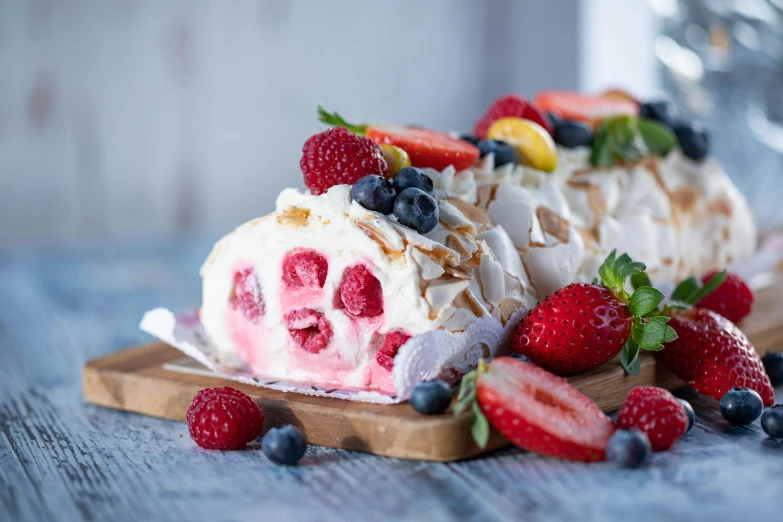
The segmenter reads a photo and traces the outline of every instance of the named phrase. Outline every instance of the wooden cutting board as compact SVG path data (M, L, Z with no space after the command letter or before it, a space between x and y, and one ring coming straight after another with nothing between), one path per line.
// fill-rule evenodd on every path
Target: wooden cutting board
M252 395L265 413L265 430L277 425L290 423L299 426L312 444L358 451L399 458L438 461L453 461L475 456L509 444L500 434L493 431L486 449L478 448L471 439L468 414L457 417L450 415L424 416L417 413L408 404L380 405L357 403L326 397L316 397L255 387L211 376L196 362L186 358L177 350L162 342L129 349L90 361L83 368L84 400L97 405L184 422L188 405L199 390L207 387L232 386ZM590 397L605 411L617 410L631 388L642 385L654 385L671 389L683 386L682 382L656 363L649 354L643 353L641 361L641 374L637 377L626 375L617 360L569 378L571 383ZM741 324L760 354L783 350L783 280L759 290L755 312ZM172 366L192 372L173 371Z

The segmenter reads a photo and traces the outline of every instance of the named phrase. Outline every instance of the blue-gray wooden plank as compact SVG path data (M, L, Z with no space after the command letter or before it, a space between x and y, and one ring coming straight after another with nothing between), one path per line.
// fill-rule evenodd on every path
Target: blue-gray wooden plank
M81 365L88 359L150 340L135 327L143 311L159 304L182 310L199 304L198 268L210 245L204 238L190 238L169 244L149 242L120 247L104 246L0 252L0 521L31 520L271 520L500 520L607 521L781 520L783 509L783 444L766 440L757 423L747 428L727 428L714 404L685 390L682 394L693 402L699 419L694 430L669 452L655 455L648 469L622 472L607 464L582 465L507 450L468 462L445 464L405 461L311 446L300 467L283 468L270 464L257 449L231 453L206 452L194 447L183 424L99 408L84 403L80 386Z

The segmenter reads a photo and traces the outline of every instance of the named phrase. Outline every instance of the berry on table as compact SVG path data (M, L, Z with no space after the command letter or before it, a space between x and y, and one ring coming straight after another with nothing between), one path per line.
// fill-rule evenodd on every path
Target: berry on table
M410 402L413 409L422 414L430 415L433 414L440 414L446 411L451 401L452 391L449 385L445 382L441 380L433 380L429 381L420 381L414 388L411 394Z
M262 439L262 450L266 457L276 464L283 465L295 465L305 453L307 446L306 440L304 434L296 427L292 425L285 425L280 427L274 427L267 432Z
M674 106L665 100L657 100L643 103L639 106L639 117L650 119L657 121L672 129L676 126L679 120L678 114Z
M210 388L199 391L188 408L186 416L190 435L197 445L205 449L216 450L235 450L240 449L260 435L263 427L264 416L257 404L246 394L236 389L228 387Z
M494 166L499 167L511 163L518 163L518 155L515 148L506 142L497 140L482 140L477 145L480 151L482 158L491 153L494 153Z
M518 155L520 162L535 169L550 173L557 167L557 153L554 141L551 136L541 125L529 120L513 117L505 117L497 120L491 125L487 132L488 139L506 142L514 147Z
M396 196L396 192L391 183L387 179L377 175L369 175L361 178L352 185L350 192L351 198L366 209L384 214L390 214L393 210L394 201Z
M650 442L646 434L639 430L635 429L627 430L621 429L616 431L607 444L606 453L607 460L614 463L623 468L635 469L641 467L649 458L652 451Z
M783 384L783 353L767 353L762 359L763 366L770 380L772 386L778 386Z
M761 416L761 425L763 430L770 438L777 439L783 439L783 405L775 405L766 410Z
M411 164L410 157L406 151L394 145L384 144L380 146L388 166L388 173L389 177L393 177L398 172L404 168L409 167Z
M572 148L591 145L593 140L593 133L590 127L581 122L575 121L564 120L555 124L553 136L555 143L567 148Z
M693 427L695 422L695 413L690 403L684 399L680 399L683 406L688 417L688 425L686 433L690 431Z
M424 235L431 231L437 226L439 219L439 212L438 205L435 199L424 191L418 188L413 187L403 190L397 197L394 204L394 214L402 225L409 227Z
M415 167L408 167L399 171L396 176L392 179L392 185L398 194L408 188L417 188L431 195L434 194L433 180L421 170Z
M348 314L354 317L374 317L383 313L383 295L381 283L368 269L365 265L360 264L346 268L338 289L342 305Z
M689 421L685 408L680 400L675 397L667 390L656 387L635 387L628 395L617 415L617 426L621 429L638 429L646 434L654 452L667 450L687 432Z
M323 288L328 272L328 263L325 257L319 253L313 250L303 250L290 251L285 257L283 261L282 276L287 287L292 288L304 287L317 288Z
M552 133L552 122L537 106L521 96L514 94L509 94L496 99L479 119L476 123L474 129L474 134L481 139L489 138L488 131L494 122L502 118L510 117L521 118L534 122L544 128L548 133Z
M697 162L701 161L707 156L709 149L709 135L706 129L700 124L695 121L690 123L682 123L675 126L673 130L679 142L680 148L685 156Z
M711 310L721 315L736 324L751 313L756 297L753 291L744 280L734 273L728 273L724 282L720 284L717 288L696 303L697 306ZM703 276L702 282L706 283L718 273L714 271Z
M720 401L720 407L722 416L732 425L741 426L750 424L756 420L761 414L763 409L763 403L761 397L756 391L743 387L735 386L724 394Z
M401 346L405 344L411 337L410 335L403 331L399 330L391 331L385 336L383 345L376 354L376 361L381 367L391 372L393 368L395 358Z
M344 128L336 127L312 136L304 144L300 167L303 173L305 184L313 194L318 195L323 193L333 186L341 184L352 184L366 175L375 174L387 177L388 167L380 147L370 139L356 135Z

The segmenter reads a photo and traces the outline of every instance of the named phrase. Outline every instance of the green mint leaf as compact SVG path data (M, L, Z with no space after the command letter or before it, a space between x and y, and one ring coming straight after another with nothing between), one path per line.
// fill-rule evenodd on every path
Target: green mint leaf
M646 285L635 290L630 299L630 307L632 314L636 317L643 317L657 308L664 297L663 293L652 287Z
M620 357L621 363L626 372L631 375L638 376L640 372L639 347L632 339L629 339L624 346L621 352Z
M693 304L689 302L690 296L696 293L701 288L701 284L698 279L694 277L691 277L681 282L675 289L671 297L671 301L679 301L684 303Z
M643 348L650 351L658 351L664 348L664 344L672 341L677 338L677 334L671 327L666 324L669 318L661 316L651 318L646 322L634 320L631 333L631 337L633 341Z
M610 288L614 288L616 284L615 277L615 262L616 250L613 250L598 269L599 275L604 285Z
M727 278L727 272L724 270L716 274L699 289L688 298L687 302L691 304L695 304L718 288Z
M471 433L474 440L481 449L486 448L490 433L490 429L488 421L478 405L478 403L474 402L472 407L473 419L471 427Z
M642 271L636 273L631 276L631 283L634 289L637 289L646 286L653 286L647 274Z
M637 118L636 125L638 130L650 154L661 156L666 156L673 148L677 146L677 139L673 132L666 126L656 121L643 118Z
M319 118L319 121L328 125L338 127L343 127L355 134L363 136L366 132L368 126L363 124L362 125L352 124L343 119L337 112L329 113L323 106L319 104L317 110Z

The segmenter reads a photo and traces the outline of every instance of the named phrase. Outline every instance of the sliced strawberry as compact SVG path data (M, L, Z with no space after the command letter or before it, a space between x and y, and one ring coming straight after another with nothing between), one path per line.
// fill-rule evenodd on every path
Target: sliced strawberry
M474 127L474 134L481 139L486 139L488 129L496 120L506 117L516 117L530 120L540 125L552 134L553 130L551 122L539 108L526 99L516 94L509 94L499 98L490 106L476 123Z
M513 443L527 450L543 455L579 461L596 461L605 459L605 448L615 429L613 422L590 399L564 380L533 364L508 357L500 357L487 365L482 363L474 376L468 375L463 381L463 387L471 388L475 379L475 396L480 410L492 426ZM460 396L463 401L470 395L470 391L461 390Z
M446 134L422 128L391 126L378 126L368 125L366 131L366 136L380 145L390 144L398 147L407 152L410 158L411 165L417 167L428 167L438 170L442 170L452 164L456 170L463 170L472 166L478 161L480 153L477 147L465 141L455 139Z
M639 108L637 104L632 101L602 96L591 96L569 91L545 91L536 95L535 102L542 110L551 112L563 119L581 121L595 125L609 116L624 115L630 115L637 116Z

